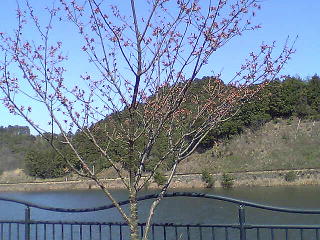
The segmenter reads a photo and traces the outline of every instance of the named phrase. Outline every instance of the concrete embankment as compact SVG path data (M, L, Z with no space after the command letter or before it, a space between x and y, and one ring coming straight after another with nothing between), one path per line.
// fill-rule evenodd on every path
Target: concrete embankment
M233 187L242 186L269 186L292 185L320 184L320 169L305 169L303 170L284 170L270 171L252 172L230 173L227 174L233 178ZM96 189L97 187L93 181L81 180L75 181L59 181L41 182L19 183L12 183L0 184L0 191L43 191L58 190L81 189ZM171 188L201 188L206 187L206 183L202 182L202 174L178 174L173 179L171 186ZM109 189L123 189L124 187L120 179L105 179L104 182ZM214 187L221 187L222 174L211 174L214 181ZM156 183L150 183L147 188L153 189L158 187ZM292 175L290 179L287 178L288 175Z

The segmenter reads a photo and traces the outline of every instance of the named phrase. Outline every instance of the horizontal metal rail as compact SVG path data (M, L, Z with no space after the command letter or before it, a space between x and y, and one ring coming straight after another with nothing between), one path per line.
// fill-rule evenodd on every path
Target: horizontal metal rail
M267 205L255 203L248 201L241 200L223 196L207 194L200 193L180 192L176 192L172 193L168 193L164 195L164 198L182 197L195 198L200 198L213 199L233 203L239 205L251 207L261 209L279 212L293 213L304 214L320 214L320 209L308 209L290 208L278 207ZM4 197L0 197L0 201L4 201L11 202L23 205L30 207L49 211L58 212L92 212L110 209L115 208L115 204L106 205L98 207L90 208L57 208L33 203L26 201L9 198ZM158 194L149 194L151 195L146 195L142 197L138 197L137 201L141 201L158 198ZM121 206L129 204L129 199L124 201L120 201L119 204Z
M123 222L100 222L88 221L84 222L74 221L38 221L32 220L28 222L31 224L42 224L53 225L51 224L57 225L61 224L68 225L102 225L123 226L127 226L127 223ZM286 224L288 225L281 224L277 225L269 224L243 224L246 229L260 228L287 229L320 229L320 224L309 225L295 224ZM183 228L190 227L200 227L209 228L213 227L220 228L233 228L238 229L240 228L238 223L230 224L187 224L165 223L154 223L153 226L158 227L179 227ZM25 224L25 220L7 220L9 221L0 220L0 224ZM147 223L138 223L138 225L144 227Z

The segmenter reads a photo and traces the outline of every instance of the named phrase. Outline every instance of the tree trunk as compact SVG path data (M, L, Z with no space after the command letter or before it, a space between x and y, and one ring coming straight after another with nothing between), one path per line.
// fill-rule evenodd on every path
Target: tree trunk
M138 211L137 198L137 194L135 190L134 190L130 192L130 197L129 195L130 201L130 227L130 240L139 240L140 238L139 239L138 221Z

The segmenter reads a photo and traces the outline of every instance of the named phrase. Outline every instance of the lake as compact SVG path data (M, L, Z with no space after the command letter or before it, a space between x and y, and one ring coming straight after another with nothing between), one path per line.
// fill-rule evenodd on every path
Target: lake
M153 222L160 223L166 222L184 224L190 223L194 224L231 223L237 222L238 218L238 213L237 206L219 201L207 199L179 198L164 199L158 207ZM182 191L201 192L226 196L249 201L276 206L298 208L320 209L320 186L282 186L280 187L239 187L232 189L178 189L174 191ZM37 192L12 192L0 193L0 196L23 200L38 204L55 207L68 208L84 208L102 206L110 203L100 191L93 190L59 191ZM92 221L115 222L122 221L120 216L115 209L90 213L54 213L31 208L31 218L34 220L47 220ZM246 211L246 222L251 223L257 223L316 224L320 224L320 220L319 216L308 216L310 215L299 216L292 214L270 212L263 210L258 211L249 207ZM0 202L1 219L11 220L24 218L24 207L13 203ZM145 221L147 210L151 204L150 200L141 202L139 213L140 221ZM119 201L127 199L127 195L125 191L121 190L113 191L114 195ZM143 195L153 193L153 191L145 191L140 194Z

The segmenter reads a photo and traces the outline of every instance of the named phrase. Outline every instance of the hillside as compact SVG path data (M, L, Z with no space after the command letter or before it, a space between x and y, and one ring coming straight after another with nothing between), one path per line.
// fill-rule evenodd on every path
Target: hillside
M198 173L205 169L212 173L225 172L239 172L267 170L320 168L320 121L303 120L301 121L297 118L291 118L289 119L276 119L267 123L260 128L255 130L246 127L243 133L235 136L231 139L223 142L202 153L195 153L185 162L180 165L179 172L189 172Z
M315 168L320 168L320 121L303 120L301 121L297 118L289 119L276 119L267 123L258 129L254 129L246 128L243 133L235 136L228 140L215 145L206 151L199 153L195 153L183 162L181 164L178 169L178 173L200 173L205 169L212 173L235 172L240 172L268 170L281 170ZM21 136L17 138L25 140L15 140L21 148L14 147L13 149L20 149L14 153L11 148L6 148L2 141L1 156L6 156L1 158L1 166L3 170L10 170L23 167L24 159L23 151L29 146L35 139L30 136ZM14 181L15 175L21 181L32 180L32 178L26 176L20 171L13 171L4 173L6 174L1 177L1 183L9 179L9 182ZM14 141L16 137L10 136L10 142ZM11 146L7 142L6 147Z
M308 168L319 168L320 150L318 150L320 130L320 77L315 75L312 77L304 80L297 77L287 77L284 81L276 80L270 83L249 102L244 102L237 115L223 122L211 131L198 147L197 152L187 159L179 168L179 173L200 173L204 168L212 172L228 172ZM52 150L43 137L37 136L31 136L28 127L10 126L8 128L0 127L0 172L22 168L32 177L47 178L61 177L69 174L69 170L62 158ZM102 171L107 167L99 151L95 147L80 131L70 136L74 145L81 154L97 172ZM95 124L92 130L103 147L106 142L106 133L104 129L113 129L116 123L111 115L110 117ZM203 98L208 98L208 91L204 91L205 83L212 80L211 76L196 80L188 95ZM164 136L160 135L151 152L152 159L156 159L162 156L168 146ZM52 136L48 133L49 138L56 142L59 149L70 161L74 161L75 166L79 165L76 158L67 146L60 144L61 136L57 135ZM124 151L123 142L112 142L111 153L115 160L119 152ZM179 121L187 127L193 116L189 115ZM196 108L194 103L186 101L182 103L185 109ZM126 119L128 113L124 110L116 114L116 118ZM137 149L143 147L145 143L143 137L136 145ZM168 162L166 167L170 167L170 158ZM231 88L226 85L225 89ZM152 160L151 165L146 167L152 167Z
M6 128L0 126L0 173L7 170L13 170L19 168L23 168L24 162L25 153L32 148L33 148L35 139L37 139L34 136L30 135L30 131L28 127L16 126L10 126Z

